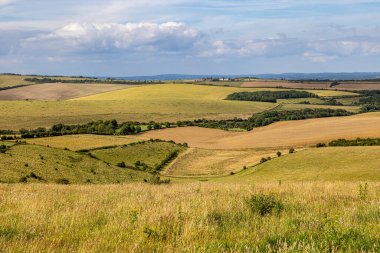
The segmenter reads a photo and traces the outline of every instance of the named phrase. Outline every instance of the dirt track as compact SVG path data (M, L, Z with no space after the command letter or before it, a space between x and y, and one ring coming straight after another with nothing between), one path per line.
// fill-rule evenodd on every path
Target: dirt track
M345 117L328 118L280 122L264 127L255 129L250 132L238 133L222 131L222 130L193 127L174 128L148 132L140 135L139 138L156 138L166 140L172 140L178 143L186 142L191 147L210 149L237 150L237 149L258 148L284 147L297 146L305 146L328 141L340 138L375 137L380 137L380 113L371 113Z

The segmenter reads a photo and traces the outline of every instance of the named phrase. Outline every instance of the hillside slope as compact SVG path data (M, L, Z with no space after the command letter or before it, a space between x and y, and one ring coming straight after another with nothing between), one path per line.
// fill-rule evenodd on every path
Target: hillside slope
M0 183L14 183L22 181L32 182L51 183L62 181L62 179L67 179L69 183L112 183L140 181L150 176L144 173L128 169L123 169L110 165L86 155L80 154L70 151L34 145L16 145L11 147L4 153L0 153Z

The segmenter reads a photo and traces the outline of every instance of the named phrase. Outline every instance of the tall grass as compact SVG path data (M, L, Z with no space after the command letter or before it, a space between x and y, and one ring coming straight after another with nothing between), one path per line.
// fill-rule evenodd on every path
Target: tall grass
M0 185L0 252L202 252L318 252L325 251L378 252L380 248L380 183L368 183L365 198L359 193L359 183L320 183L232 184L200 183L156 185L137 183L122 185L98 185L67 186L35 184L23 185ZM273 196L283 204L282 212L263 216L252 211L246 201L251 197L260 194Z

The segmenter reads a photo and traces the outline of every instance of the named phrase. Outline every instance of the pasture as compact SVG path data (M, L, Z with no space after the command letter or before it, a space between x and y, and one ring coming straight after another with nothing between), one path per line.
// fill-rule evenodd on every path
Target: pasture
M295 121L288 121L278 122L264 127L256 128L252 131L248 132L228 132L216 129L209 129L194 127L185 127L147 132L140 135L143 138L150 138L166 140L172 140L178 143L187 142L190 147L194 147L208 149L222 149L226 150L231 149L268 148L292 147L293 146L307 146L340 138L375 137L380 137L380 113L376 112L345 117L324 118Z
M52 148L34 145L14 145L4 153L0 153L0 183L7 183L31 182L48 183L56 183L65 180L69 183L77 184L94 183L112 183L138 181L142 181L144 177L150 176L134 170L123 170L115 166L109 165L102 161L90 157L86 155L66 150Z
M234 177L227 180L235 181L258 182L273 182L284 181L288 182L301 181L347 181L358 182L362 181L371 182L376 182L380 181L380 147L328 147L326 148L315 148L301 151L268 161L264 163L242 172Z
M174 143L162 142L147 141L142 143L136 143L125 146L121 146L113 148L99 149L91 151L90 152L92 156L98 159L114 165L117 165L122 162L124 163L126 167L137 167L141 169L148 170L153 170L163 163L163 161L175 152L179 153L185 150L185 148Z

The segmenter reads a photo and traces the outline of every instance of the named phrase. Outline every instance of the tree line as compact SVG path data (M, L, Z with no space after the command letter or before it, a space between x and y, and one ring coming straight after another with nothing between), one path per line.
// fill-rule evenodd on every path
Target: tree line
M250 101L265 102L277 103L277 99L281 99L304 98L309 98L313 97L315 98L319 97L315 94L308 92L304 91L292 90L288 90L286 91L268 91L246 92L236 92L231 94L227 96L226 100Z
M242 129L249 131L256 127L260 127L264 126L280 121L299 120L315 118L347 116L355 114L342 109L332 109L318 108L314 109L306 108L308 109L297 110L271 111L255 114L251 117L247 119L236 118L231 120L211 120L203 119L192 121L181 121L177 122L177 126L196 126L210 128L216 128L225 130L237 128Z
M329 146L370 146L380 146L380 138L368 138L364 139L360 138L359 138L352 140L340 139L329 142Z
M24 80L26 81L40 84L45 83L74 83L78 84L95 83L116 84L136 85L141 84L161 84L164 82L154 81L136 81L124 80L104 79L74 79L60 79L45 77L41 78L34 77L30 78L25 78Z

